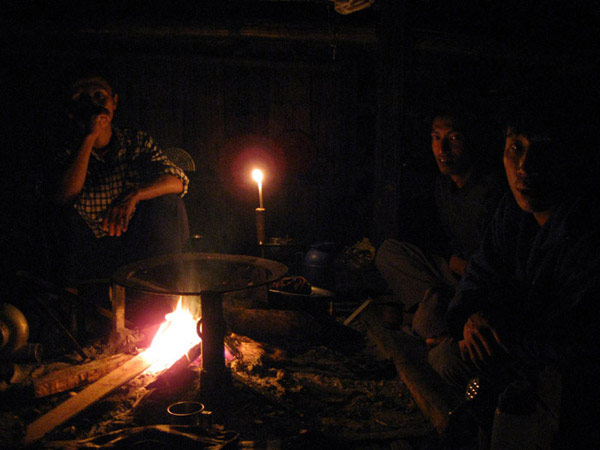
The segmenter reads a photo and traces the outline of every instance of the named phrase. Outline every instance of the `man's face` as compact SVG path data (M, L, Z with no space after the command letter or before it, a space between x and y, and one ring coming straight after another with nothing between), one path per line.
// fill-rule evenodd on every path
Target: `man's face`
M76 110L82 111L84 113L94 112L93 116L100 114L105 114L108 118L108 124L112 121L117 104L117 95L112 93L112 89L99 83L93 83L79 87L72 96L72 100Z
M517 134L509 130L506 139L503 160L508 182L515 199L521 209L527 212L538 213L549 211L557 201L562 184L560 162L555 143L543 138L532 138L523 134Z
M467 153L464 134L456 127L455 122L452 118L442 117L436 117L433 122L431 135L432 141L432 148L435 159L441 173L445 175L461 175L468 171L470 167L470 161Z

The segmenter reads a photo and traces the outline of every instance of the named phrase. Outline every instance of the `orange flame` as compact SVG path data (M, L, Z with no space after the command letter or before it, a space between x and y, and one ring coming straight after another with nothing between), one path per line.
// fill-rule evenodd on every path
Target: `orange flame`
M152 361L152 365L148 370L154 372L160 371L169 367L185 354L189 349L200 342L196 329L197 320L190 311L182 307L182 298L180 297L175 310L165 316L166 321L162 323L153 340L151 345L146 352L147 358Z

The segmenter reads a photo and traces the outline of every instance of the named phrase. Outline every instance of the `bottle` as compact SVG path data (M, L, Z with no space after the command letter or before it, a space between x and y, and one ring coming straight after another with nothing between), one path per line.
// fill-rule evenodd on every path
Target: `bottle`
M536 446L538 429L536 411L537 407L536 398L530 385L526 382L516 381L511 383L499 397L493 420L490 450L534 450Z

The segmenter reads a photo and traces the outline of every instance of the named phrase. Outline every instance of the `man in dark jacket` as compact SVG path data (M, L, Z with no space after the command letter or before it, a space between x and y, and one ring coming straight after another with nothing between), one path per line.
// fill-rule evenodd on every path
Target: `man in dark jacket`
M599 401L597 382L600 378L600 357L598 333L600 282L600 213L595 199L586 197L576 182L581 173L575 171L575 163L580 156L559 123L545 122L526 116L516 119L507 127L504 154L504 167L511 191L502 200L479 249L472 258L448 311L447 322L452 337L430 351L429 360L436 371L453 386L463 390L469 378L478 375L498 384L497 389L514 379L525 379L535 386L543 368L552 367L560 374L562 385L559 431L555 445L559 448L592 448L600 442L597 424Z

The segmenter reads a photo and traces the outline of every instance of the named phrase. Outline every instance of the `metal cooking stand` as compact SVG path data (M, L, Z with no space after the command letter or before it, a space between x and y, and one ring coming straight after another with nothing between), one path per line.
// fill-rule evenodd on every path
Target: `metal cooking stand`
M226 326L223 315L223 295L228 292L244 290L268 284L284 276L288 269L284 264L266 259L248 256L208 253L183 253L139 261L120 268L112 277L111 298L113 313L113 331L116 336L121 336L126 332L125 321L125 290L129 289L170 296L200 296L202 316L202 351L201 394L204 400L211 404L211 399L218 403L219 397L231 381L231 374L226 370L224 354L224 341Z

